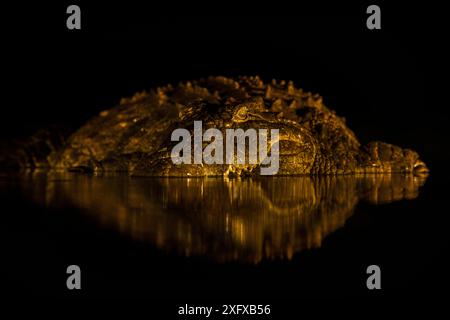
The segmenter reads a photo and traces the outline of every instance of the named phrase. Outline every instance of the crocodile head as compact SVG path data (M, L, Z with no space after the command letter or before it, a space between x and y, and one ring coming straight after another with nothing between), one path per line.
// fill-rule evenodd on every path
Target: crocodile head
M368 145L363 148L363 157L361 161L362 167L364 168L364 172L373 173L392 173L396 172L405 173L411 173L417 176L422 175L428 175L429 170L425 163L420 159L418 153L409 149L404 149L394 145L378 141L368 143Z
M188 130L193 141L196 133L194 127L194 121L202 121L202 134L213 128L221 132L223 140L218 142L223 144L224 164L190 163L175 164L170 157L170 152L179 141L170 141L170 136L158 152L133 170L135 174L151 172L156 175L183 176L248 175L258 174L260 167L268 167L272 158L277 157L277 174L305 174L309 173L315 159L317 147L317 142L307 129L293 121L283 118L281 112L275 112L266 107L263 98L259 97L234 104L219 105L201 104L192 106L186 110L184 115L180 115L181 121L174 125ZM249 158L249 138L245 137L245 164L239 163L235 158L232 164L228 162L225 155L227 137L230 129L235 131L241 129L245 134L255 130L258 149L257 163L250 163ZM203 151L215 139L203 141ZM259 150L266 146L264 150L268 157L260 157ZM234 139L235 156L237 153L237 139ZM261 135L265 137L267 144L261 143ZM272 135L272 130L278 130L278 136ZM278 148L278 157L275 152L275 143Z
M236 106L232 117L233 125L245 129L251 128L258 129L279 129L278 147L279 151L279 167L278 174L286 175L295 174L308 174L312 168L318 148L317 140L313 137L309 130L294 121L284 118L283 111L275 111L265 108L263 99L259 98L247 103Z

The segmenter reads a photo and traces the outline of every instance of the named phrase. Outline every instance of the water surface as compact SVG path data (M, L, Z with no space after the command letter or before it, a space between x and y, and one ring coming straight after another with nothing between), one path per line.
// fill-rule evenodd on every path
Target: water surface
M111 228L124 235L162 251L182 256L203 256L218 262L237 261L248 263L258 263L263 260L290 260L296 253L313 248L319 248L326 237L344 226L359 202L378 204L414 199L419 196L419 190L426 178L409 175L364 175L305 177L277 177L237 179L215 178L133 178L122 175L92 176L73 173L31 173L20 177L21 185L25 194L36 203L49 208L60 208L73 207L81 209L100 228Z

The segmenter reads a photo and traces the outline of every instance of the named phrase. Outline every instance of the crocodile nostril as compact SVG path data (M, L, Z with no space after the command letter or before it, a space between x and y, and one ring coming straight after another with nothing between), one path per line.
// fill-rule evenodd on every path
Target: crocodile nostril
M419 174L428 173L429 171L429 170L423 162L419 162L414 165L413 172L415 174Z

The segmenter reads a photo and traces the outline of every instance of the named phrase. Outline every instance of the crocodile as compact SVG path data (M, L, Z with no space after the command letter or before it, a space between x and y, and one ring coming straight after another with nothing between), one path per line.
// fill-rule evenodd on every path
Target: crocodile
M185 128L193 132L194 121L202 121L203 129L216 128L223 132L227 129L269 129L274 128L279 129L279 175L302 175L380 173L403 173L417 175L427 174L428 168L415 151L379 141L375 141L362 145L352 130L347 127L345 118L339 116L325 105L321 96L295 87L292 81L276 80L266 83L258 76L242 76L233 78L214 76L140 92L128 98L122 98L117 106L100 112L70 136L60 148L52 148L43 156L38 157L32 152L24 150L19 161L22 167L47 168L78 171L97 172L123 171L139 176L245 176L258 174L261 163L251 164L174 164L169 153L177 142L171 141L171 133L178 128Z

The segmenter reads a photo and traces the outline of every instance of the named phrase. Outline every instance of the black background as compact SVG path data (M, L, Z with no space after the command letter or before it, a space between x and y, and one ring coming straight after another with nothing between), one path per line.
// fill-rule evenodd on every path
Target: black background
M449 248L447 236L446 181L444 174L449 157L446 139L448 118L446 102L433 102L439 88L431 86L431 79L443 72L437 60L444 54L440 51L445 39L436 25L438 8L410 3L397 6L380 4L382 12L382 30L366 29L366 4L246 4L150 3L92 4L85 1L77 1L81 8L82 30L67 30L65 10L70 3L19 5L3 9L3 82L6 88L2 104L2 139L28 136L38 129L54 124L76 128L93 115L118 103L120 98L151 87L213 75L259 75L267 82L273 78L291 80L299 87L322 94L326 105L347 118L347 122L363 143L376 139L415 149L433 172L417 201L385 205L382 210L365 204L349 221L346 230L334 233L325 242L323 251L303 253L293 264L264 264L258 268L235 265L219 266L208 262L161 256L148 248L119 237L112 231L98 231L73 210L54 212L27 203L19 193L3 194L5 208L6 266L10 283L5 290L18 295L47 295L58 297L146 296L172 298L184 304L196 299L218 302L248 301L273 303L274 298L337 297L358 296L371 298L408 296L442 298L441 290L448 286L446 254ZM375 261L387 270L383 277L383 292L368 292L360 279L365 278L364 267ZM65 266L76 262L85 270L84 287L81 292L68 292L65 288ZM36 275L31 280L26 276L31 268Z

